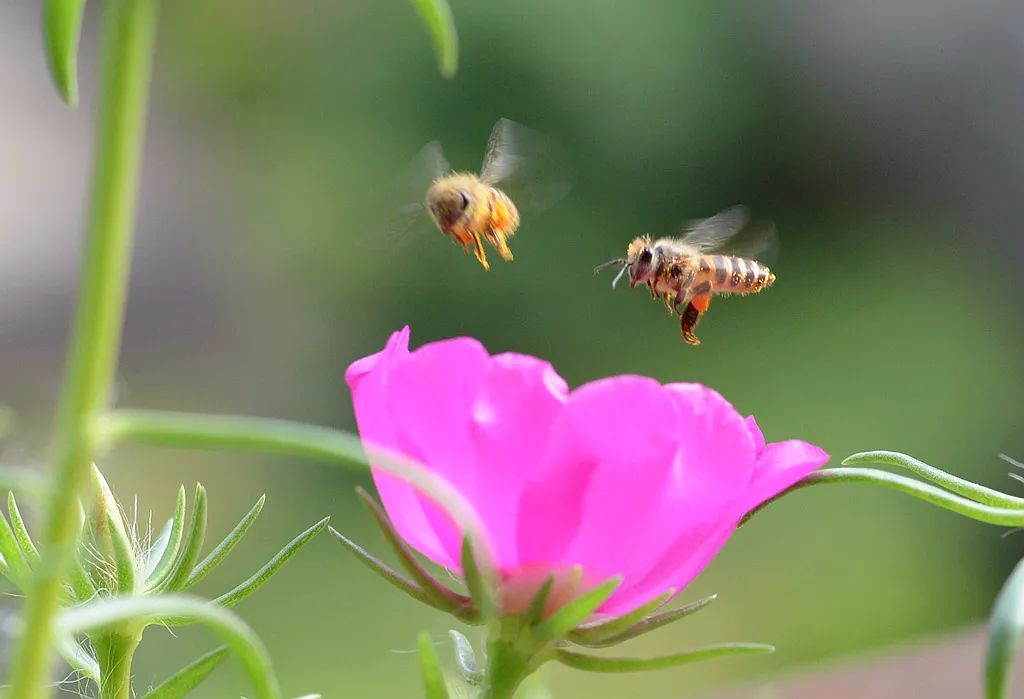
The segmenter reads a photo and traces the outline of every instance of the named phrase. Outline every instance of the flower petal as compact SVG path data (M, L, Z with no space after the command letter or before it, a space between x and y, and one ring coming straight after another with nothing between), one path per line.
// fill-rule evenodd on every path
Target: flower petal
M615 575L636 576L665 550L665 540L659 527L663 520L661 497L667 490L679 444L676 430L665 427L677 424L677 412L671 398L655 380L640 377L623 376L590 383L574 391L553 427L549 448L523 494L518 514L517 541L520 565L558 563L563 567L582 565L588 583L601 582Z
M409 330L408 326L392 335L382 351L354 362L346 371L346 380L351 390L357 423L363 441L367 444L400 451L396 429L386 399L389 375L393 368L407 360L410 355L408 351ZM372 474L383 504L396 529L407 542L425 555L443 565L453 561L442 545L425 511L425 505L430 505L410 486L399 478L374 469Z
M475 456L471 437L472 403L484 380L489 359L488 353L478 341L468 338L456 338L423 345L404 361L394 364L390 369L387 382L386 402L394 427L399 452L423 464L449 482L473 502ZM446 555L444 562L436 559L438 563L457 568L463 536L439 509L421 498L424 511Z
M533 469L540 463L556 418L568 398L568 386L549 363L528 355L502 354L492 358L486 369L483 382L471 405L472 416L471 435L474 451L472 492L467 492L486 523L497 561L506 569L517 567L515 523L520 497Z
M761 452L758 458L753 481L750 487L744 494L742 500L744 508L743 514L778 494L824 464L830 459L829 454L817 446L798 440L790 440L768 444Z

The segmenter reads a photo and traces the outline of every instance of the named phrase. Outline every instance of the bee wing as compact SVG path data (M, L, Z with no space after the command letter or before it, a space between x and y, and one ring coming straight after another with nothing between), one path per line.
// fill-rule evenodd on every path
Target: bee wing
M691 221L684 224L681 233L682 242L698 248L703 251L720 250L749 222L749 212L745 206L739 205L729 208L708 218Z
M415 233L427 232L431 228L429 215L424 202L426 191L436 179L450 172L450 166L438 141L432 141L422 148L385 191L385 201L376 209L388 213L380 221L358 239L361 246L380 249L411 243L419 236Z
M709 218L690 222L683 226L682 242L698 248L703 252L716 252L754 259L767 263L773 261L778 249L778 237L774 224L769 221L761 221L751 222L748 209L740 204L729 208Z
M546 208L565 196L572 187L573 179L567 156L553 139L503 117L495 124L487 144L480 177L485 184L499 187L508 194L519 207L537 210Z

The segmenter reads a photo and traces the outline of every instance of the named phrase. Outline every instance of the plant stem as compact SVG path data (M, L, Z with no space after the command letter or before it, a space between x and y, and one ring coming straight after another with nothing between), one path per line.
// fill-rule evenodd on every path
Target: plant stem
M142 638L142 630L133 624L125 628L92 637L101 670L100 685L100 699L131 699L131 675L133 656Z
M131 243L155 30L156 0L106 0L104 9L99 109L92 182L93 187L78 304L70 341L65 381L57 414L51 456L52 485L48 498L42 542L43 559L27 598L24 613L24 632L11 667L10 694L18 699L36 699L49 695L49 673L52 656L52 622L57 610L63 574L75 551L78 520L76 500L96 451L92 433L94 421L108 406L112 380L116 370L130 263Z
M847 467L838 467L813 472L786 490L766 501L750 512L739 523L744 524L755 514L787 494L814 485L836 483L863 483L887 487L977 521L998 526L1011 527L1024 527L1024 508L997 507L976 502L923 482L876 469Z
M487 664L482 688L481 699L512 699L517 689L526 678L532 672L530 658L526 657L511 643L506 639L498 638L491 640L488 644Z

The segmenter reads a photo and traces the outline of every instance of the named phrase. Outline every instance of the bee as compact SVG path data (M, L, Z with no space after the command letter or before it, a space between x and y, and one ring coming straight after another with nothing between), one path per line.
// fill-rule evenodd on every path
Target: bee
M712 295L746 295L760 292L774 283L776 276L765 264L753 259L754 249L762 250L772 242L774 235L772 227L758 232L750 256L722 253L723 249L748 224L749 216L745 207L734 206L706 219L693 222L684 228L680 237L654 239L649 235L639 236L629 243L625 257L613 259L595 268L595 274L609 267L622 265L612 284L614 288L622 276L628 273L631 289L642 283L647 285L653 298L662 297L669 314L679 314L683 339L688 344L696 346L701 343L695 332L695 327L709 307Z
M420 151L406 177L410 183L429 181L425 196L421 201L404 207L389 227L391 233L402 233L427 213L437 229L467 253L471 253L486 271L490 267L484 245L485 240L505 262L514 260L509 241L521 224L519 209L507 190L533 208L543 208L563 196L571 185L560 149L549 138L503 117L494 125L488 141L480 173L452 171L438 142L433 141ZM386 239L398 237L390 234Z

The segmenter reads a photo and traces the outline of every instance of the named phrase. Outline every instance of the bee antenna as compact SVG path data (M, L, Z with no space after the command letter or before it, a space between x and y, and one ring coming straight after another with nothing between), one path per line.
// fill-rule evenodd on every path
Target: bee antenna
M593 273L596 275L608 268L620 264L625 265L626 263L625 258L616 258L603 263L598 265L593 269Z
M628 268L629 267L624 263L621 269L612 282L612 288L614 289L621 278L625 273Z

